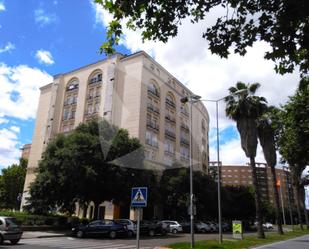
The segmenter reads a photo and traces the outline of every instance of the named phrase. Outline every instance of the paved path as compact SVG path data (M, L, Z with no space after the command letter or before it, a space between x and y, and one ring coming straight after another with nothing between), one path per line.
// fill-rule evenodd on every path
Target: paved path
M257 249L309 249L309 235L304 235L306 236L299 237L285 241L278 242L271 244L258 247L254 248Z

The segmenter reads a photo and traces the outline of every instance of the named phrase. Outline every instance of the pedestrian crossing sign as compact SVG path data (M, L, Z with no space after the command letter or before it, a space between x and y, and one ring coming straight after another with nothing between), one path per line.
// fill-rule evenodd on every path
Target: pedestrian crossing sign
M146 207L147 205L148 190L147 187L134 187L133 189L132 187L131 198L131 207Z

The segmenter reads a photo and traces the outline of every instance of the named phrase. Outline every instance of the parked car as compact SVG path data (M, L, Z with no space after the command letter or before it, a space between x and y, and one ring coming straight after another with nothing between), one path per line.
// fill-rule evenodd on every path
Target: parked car
M0 245L1 243L2 245L3 241L8 240L14 245L18 243L23 233L15 218L11 217L0 216Z
M144 220L143 219L140 223L140 234L143 235L155 236L157 234L166 235L166 232L167 234L169 228L164 224L161 222L155 222Z
M166 224L166 225L169 229L167 230L171 233L176 234L179 232L183 232L181 231L183 230L181 225L176 221L166 220L162 220L164 221L160 221L165 224Z
M205 222L202 222L209 226L210 230L210 232L216 232L220 229L219 228L218 224L213 222L207 222L209 221Z
M203 222L196 222L196 231L202 233L211 232L211 227L207 224Z
M128 219L115 219L116 222L127 226L127 231L128 237L134 237L132 236L136 235L136 229L137 231L136 225L132 220Z
M80 238L88 236L107 236L113 239L119 236L127 236L127 226L112 220L104 219L106 220L97 220L93 221L86 225L80 225L76 228L72 228L72 234Z
M263 224L263 228L266 229L274 229L272 223L266 222L267 223Z
M224 222L222 224L222 231L225 232L229 231L230 229L230 225L228 223Z

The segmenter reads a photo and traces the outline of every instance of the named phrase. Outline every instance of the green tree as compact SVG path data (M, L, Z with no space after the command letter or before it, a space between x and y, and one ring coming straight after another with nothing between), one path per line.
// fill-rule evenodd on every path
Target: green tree
M270 112L265 112L262 117L258 121L258 137L263 150L264 157L267 163L267 165L271 170L272 180L272 184L274 196L275 204L275 210L276 218L278 225L278 233L283 234L281 214L279 202L279 195L277 185L277 179L276 174L275 167L277 163L276 149L275 138L275 132L271 124L271 117Z
M222 57L228 57L231 50L240 55L245 55L248 47L252 46L255 41L265 41L271 46L272 50L265 53L265 58L276 62L276 71L282 74L288 72L292 72L297 64L300 66L300 70L304 74L308 73L309 65L309 42L308 38L309 24L308 18L309 14L309 3L305 0L273 0L269 1L261 0L254 0L250 1L236 0L231 1L227 0L204 1L196 0L170 1L137 1L129 0L125 1L119 0L114 1L110 0L93 0L97 3L101 5L113 15L113 19L109 24L107 31L107 39L109 40L102 45L101 50L110 53L114 52L112 46L118 43L122 34L122 20L125 20L127 27L134 30L141 29L141 35L143 40L154 40L166 42L171 37L175 37L178 32L178 27L182 24L182 20L186 18L190 19L192 23L197 23L202 20L207 20L209 11L219 7L225 9L222 16L218 17L216 23L209 28L205 27L205 31L200 35L208 40L210 51Z
M0 175L0 199L1 207L5 208L14 209L19 209L20 201L21 194L23 193L23 187L25 179L27 163L27 159L21 158L20 157L19 164L13 164L10 166L4 169L2 169L2 175Z
M294 191L296 194L296 204L299 222L302 228L303 218L302 220L301 210L304 206L304 197L302 193L303 184L301 176L304 169L309 162L309 157L308 153L309 149L309 112L308 114L309 106L309 78L303 78L300 82L299 86L295 94L289 98L289 101L279 109L273 110L275 131L276 129L276 142L283 162L288 162L291 172Z
M36 179L30 188L30 196L28 209L33 209L37 213L45 213L57 209L64 212L73 213L75 208L74 204L77 200L81 204L87 205L92 200L95 204L94 217L97 216L98 204L105 200L120 200L124 199L124 195L123 187L138 184L148 176L143 170L143 162L144 156L143 149L137 139L131 138L126 130L120 129L110 125L107 121L102 121L93 120L79 125L74 131L67 135L59 135L53 140L48 145L39 164L37 175ZM136 177L129 177L134 173ZM133 164L136 168L132 169Z
M257 129L257 120L262 114L266 108L266 100L262 97L254 96L255 92L261 85L257 83L247 85L241 82L237 82L236 87L229 88L230 95L225 98L226 106L226 115L232 119L236 122L238 131L240 134L241 142L241 146L245 153L246 157L250 158L250 164L252 171L252 177L254 189L255 196L256 216L258 224L258 238L265 238L265 236L262 225L261 200L261 196L257 176L255 161L258 140ZM246 90L245 94L244 92L237 94L242 90Z

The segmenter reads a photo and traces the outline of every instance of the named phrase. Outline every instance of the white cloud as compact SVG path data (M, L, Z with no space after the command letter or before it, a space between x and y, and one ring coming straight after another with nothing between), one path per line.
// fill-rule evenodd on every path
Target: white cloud
M10 42L8 42L4 47L0 48L0 53L8 52L14 49L15 49L15 45Z
M52 56L50 52L45 50L41 50L43 49L37 51L35 57L36 55L36 57L39 61L39 62L43 64L50 65L54 64L54 61Z
M6 128L4 128L0 130L0 165L5 167L18 162L18 158L19 158L21 154L19 149L21 145L18 141L18 138L16 132Z
M0 12L3 11L7 10L6 9L5 6L3 2L0 2Z
M17 133L21 132L20 131L20 127L16 126L11 126L9 129L14 132Z
M42 9L36 9L34 12L34 14L35 22L41 26L39 27L44 27L44 26L52 24L57 22L58 20L57 16L55 14L47 13Z
M26 65L21 65L14 67L10 67L4 64L0 64L0 100L1 98L0 113L3 117L8 118L12 117L21 119L26 120L26 119L35 118L39 97L40 92L39 89L42 86L52 82L53 78L47 73L36 68L32 68Z
M157 61L182 82L186 82L187 86L194 92L199 94L204 99L216 100L228 95L228 88L233 85L238 81L249 83L257 82L261 83L261 88L257 93L267 98L270 104L277 105L286 101L289 95L293 94L299 81L299 74L297 70L293 74L289 74L282 76L275 73L273 62L268 61L263 58L266 51L270 49L269 45L263 42L256 42L252 48L249 48L246 56L242 57L238 55L231 54L228 59L222 59L218 56L212 54L208 49L208 44L206 40L201 37L206 28L214 23L217 17L223 15L222 8L217 8L210 12L207 19L196 24L192 24L188 19L182 21L182 25L179 29L177 37L170 39L165 45L161 42L147 41L143 43L138 31L132 31L124 28L124 34L121 40L121 44L125 46L132 52L143 50L153 56ZM243 164L247 162L245 155L241 148L239 139L234 139L222 146L221 151L221 157L223 164ZM96 22L106 27L109 22L112 18L110 14L99 6L91 3L96 15ZM224 111L225 105L223 102L219 102L219 120L220 132L231 125L235 126L235 123L227 118ZM210 116L210 128L214 128L216 124L215 103L205 102L207 108ZM261 148L258 151L257 161L264 161L261 152ZM216 154L210 152L210 160L216 160ZM216 138L210 137L210 141ZM216 148L210 148L211 151Z

